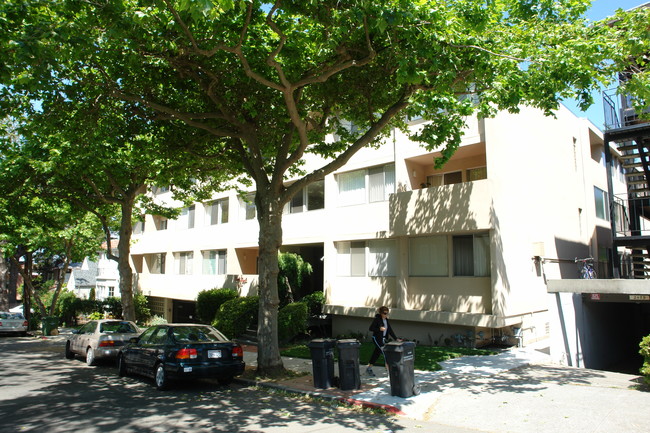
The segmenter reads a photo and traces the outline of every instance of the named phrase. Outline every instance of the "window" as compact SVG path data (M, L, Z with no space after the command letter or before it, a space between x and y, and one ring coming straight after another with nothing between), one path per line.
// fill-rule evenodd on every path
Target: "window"
M165 274L165 269L166 253L158 253L151 255L150 260L149 269L151 274Z
M229 214L229 203L228 198L224 198L212 202L206 205L206 217L207 225L223 224L228 222Z
M109 286L108 289L108 297L114 297L115 295L115 287L113 286Z
M395 171L394 164L388 164L388 165L344 173L339 174L337 178L339 191L339 204L343 206L388 200L390 194L395 193Z
M136 221L133 226L133 234L140 234L144 233L145 227L145 222L143 221Z
M481 277L490 275L490 246L488 233L481 234L458 236L453 236L453 256L454 276L472 276Z
M394 240L372 240L368 242L368 276L380 276L384 277L396 275L396 245Z
M466 170L466 178L468 182L480 180L487 179L487 168L485 167L477 167L479 168L474 168Z
M193 252L180 252L175 254L175 264L176 274L181 275L188 275L192 274L192 270Z
M341 242L337 244L337 274L340 276L365 276L365 241L356 241L354 242Z
M597 217L604 220L609 220L609 216L608 197L606 192L597 187L594 187L594 192L596 215Z
M154 216L154 223L158 231L159 230L167 230L168 226L168 222L167 218L160 216Z
M182 229L190 229L194 228L195 216L195 205L182 209L180 218L179 223L179 227Z
M243 198L240 198L240 205L243 211L245 221L246 220L250 220L255 219L256 215L256 207L254 201L254 194L252 193L247 195Z
M299 213L305 211L310 211L324 208L324 181L320 180L308 185L308 187L295 194L295 195L285 209L285 213Z
M447 240L447 236L427 236L425 237L415 237L410 239L409 244L409 254L410 276L448 276L448 261Z
M212 275L222 275L226 274L226 250L208 250L202 252L203 256L203 274Z

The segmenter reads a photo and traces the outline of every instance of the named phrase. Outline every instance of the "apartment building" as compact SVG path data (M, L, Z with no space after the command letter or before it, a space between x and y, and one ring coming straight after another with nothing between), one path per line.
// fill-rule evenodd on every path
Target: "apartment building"
M287 207L283 222L283 250L298 253L314 267L310 289L324 291L326 298L325 312L331 315L333 334L367 333L370 319L381 304L390 307L392 323L399 336L420 340L420 344L484 345L493 342L533 341L549 337L547 277L579 277L574 257L597 257L604 271L613 252L607 201L608 188L603 136L595 126L561 106L553 117L545 117L540 111L524 107L516 114L502 112L492 119L469 119L462 144L450 161L438 170L434 165L437 152L427 152L397 130L378 148L360 150L342 169L305 189ZM218 287L238 288L243 295L255 294L258 227L253 203L231 191L184 209L179 219L172 221L150 214L134 235L132 259L140 292L151 297L154 313L175 321L192 320L194 300L200 290ZM156 191L156 200L170 201L169 191ZM319 166L323 161L305 160L305 169ZM619 176L613 187L624 189L624 178ZM410 127L419 128L423 121L414 120Z

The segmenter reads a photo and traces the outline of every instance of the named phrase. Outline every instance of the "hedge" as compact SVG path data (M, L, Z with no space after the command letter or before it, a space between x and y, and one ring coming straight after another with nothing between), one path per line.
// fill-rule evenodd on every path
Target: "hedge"
M222 304L230 300L237 298L238 294L236 290L223 288L216 288L199 292L197 298L196 311L198 318L201 323L209 324L213 322L218 311Z
M259 296L249 296L235 298L227 301L222 304L216 314L212 325L229 338L235 338L244 334L246 330L257 322L257 318L259 307Z
M295 302L287 305L279 310L278 315L278 338L280 342L287 342L294 337L305 332L307 328L308 310L307 304L303 302Z

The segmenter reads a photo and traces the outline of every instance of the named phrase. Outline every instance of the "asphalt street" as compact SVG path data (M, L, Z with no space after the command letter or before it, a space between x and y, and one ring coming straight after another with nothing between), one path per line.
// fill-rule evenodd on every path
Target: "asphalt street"
M119 378L112 363L89 367L81 359L67 360L63 357L65 339L60 336L43 339L36 337L0 337L0 432L198 432L302 432L372 432L379 433L402 432L431 432L470 433L478 430L453 427L439 423L432 423L360 411L328 402L321 402L267 390L235 384L225 387L211 381L180 383L174 389L165 392L157 391L150 380L138 377Z

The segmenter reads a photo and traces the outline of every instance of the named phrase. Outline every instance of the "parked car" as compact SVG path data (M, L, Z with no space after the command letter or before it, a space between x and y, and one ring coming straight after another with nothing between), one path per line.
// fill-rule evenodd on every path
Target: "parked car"
M220 332L211 326L196 324L161 324L147 329L140 337L134 338L120 350L118 357L118 375L124 376L131 372L153 378L157 388L163 390L169 387L171 380L179 378L216 378L220 384L226 385L230 383L234 377L243 373L245 366L242 347L238 344L229 340Z
M22 313L14 312L0 312L0 333L5 334L18 334L24 336L26 335L28 327L28 323Z
M141 331L134 322L114 319L91 320L78 330L72 332L72 336L66 341L65 354L66 358L72 359L77 355L85 356L87 365L94 365L98 359L103 359L116 358L121 347L132 338L140 335Z

